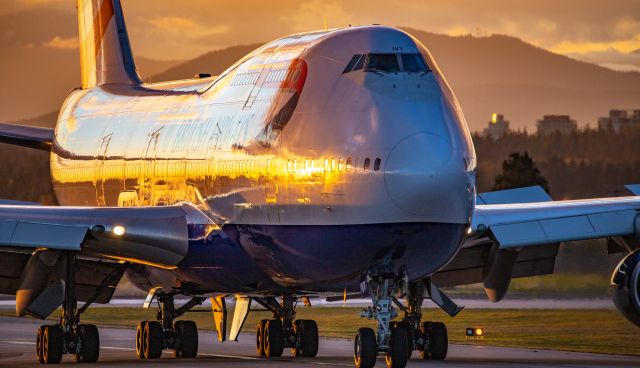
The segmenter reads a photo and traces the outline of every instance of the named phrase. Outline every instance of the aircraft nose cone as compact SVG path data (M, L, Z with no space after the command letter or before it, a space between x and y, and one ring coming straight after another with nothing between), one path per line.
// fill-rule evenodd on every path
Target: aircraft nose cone
M417 133L404 138L393 148L388 157L385 169L385 183L389 196L398 207L407 213L419 216L426 216L438 222L445 222L464 223L468 220L469 212L469 201L472 190L461 156L455 152L449 142L437 135L429 133Z

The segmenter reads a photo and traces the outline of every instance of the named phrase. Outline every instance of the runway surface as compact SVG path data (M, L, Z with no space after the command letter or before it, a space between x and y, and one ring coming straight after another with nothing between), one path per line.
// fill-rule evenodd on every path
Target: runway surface
M250 334L242 334L237 342L218 343L213 332L200 332L199 337L199 354L197 359L176 360L170 352L165 352L160 360L140 361L135 356L134 341L135 329L110 328L100 327L101 353L99 362L91 367L128 367L135 365L150 367L275 367L313 367L322 366L353 367L352 342L348 340L330 339L321 339L319 357L312 359L291 358L287 351L282 358L268 360L255 358L255 337ZM447 361L418 361L416 352L407 367L546 367L551 366L574 367L640 367L640 357L634 357L538 350L518 349L462 345L451 345ZM4 317L0 317L0 367L35 367L35 334L40 321ZM64 365L74 364L72 355L66 355L63 360ZM380 358L375 367L385 367L384 360Z

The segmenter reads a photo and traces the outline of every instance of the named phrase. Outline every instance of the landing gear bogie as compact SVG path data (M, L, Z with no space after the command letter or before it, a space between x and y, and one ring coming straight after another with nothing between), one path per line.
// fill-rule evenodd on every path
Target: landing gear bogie
M268 320L263 320L258 323L256 331L256 350L259 357L273 358L281 356L285 348L289 348L293 357L306 357L311 358L317 356L319 340L318 329L316 322L312 320L295 320L295 303L296 297L285 295L280 302L274 297L267 297L255 298L254 300L273 313L273 318Z
M36 357L38 362L42 364L56 364L60 363L64 354L73 354L77 363L94 363L98 361L100 350L100 341L97 326L90 324L80 324L80 316L102 291L99 287L93 295L79 310L75 292L75 279L76 261L74 252L64 252L66 266L64 281L64 291L61 316L56 324L40 326L37 331L36 340Z
M161 357L163 350L172 350L175 358L193 358L197 356L198 348L198 332L195 322L187 320L175 320L180 316L195 306L201 304L205 299L201 297L194 297L180 308L176 309L174 305L174 295L167 293L156 294L160 307L157 321L143 321L139 322L136 332L136 355L141 359L155 359Z

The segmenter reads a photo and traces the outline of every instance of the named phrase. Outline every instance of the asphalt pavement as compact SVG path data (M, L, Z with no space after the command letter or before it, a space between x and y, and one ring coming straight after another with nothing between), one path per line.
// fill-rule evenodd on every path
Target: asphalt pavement
M352 351L354 346L351 340L321 338L318 358L294 358L286 351L281 358L273 359L256 358L255 353L255 337L251 334L241 334L238 342L219 343L214 332L199 332L199 353L196 359L174 359L171 352L165 351L161 359L145 361L137 359L135 352L135 328L122 328L100 327L101 350L99 362L90 367L129 367L133 366L160 367L311 367L322 366L353 367ZM503 348L469 345L450 345L449 354L446 361L420 361L416 351L407 367L547 367L551 366L564 367L640 367L640 357L565 352L546 350ZM40 321L7 317L0 317L0 367L35 367L35 334ZM68 355L63 358L62 365L75 365L73 356ZM385 367L385 361L381 357L375 367Z

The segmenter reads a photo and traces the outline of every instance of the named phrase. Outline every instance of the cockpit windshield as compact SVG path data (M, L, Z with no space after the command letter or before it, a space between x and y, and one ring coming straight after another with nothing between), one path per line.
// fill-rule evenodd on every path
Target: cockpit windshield
M367 58L365 70L388 72L396 72L400 71L400 68L396 54L368 54Z
M423 72L428 70L425 62L421 54L401 54L401 56L404 72Z
M427 65L422 54L418 53L374 53L363 55L359 54L353 56L342 72L347 73L363 69L370 72L394 73L398 72L417 73L427 74L431 71Z

